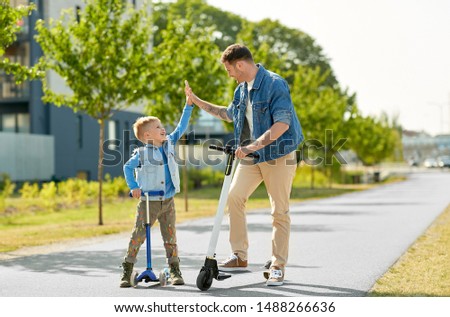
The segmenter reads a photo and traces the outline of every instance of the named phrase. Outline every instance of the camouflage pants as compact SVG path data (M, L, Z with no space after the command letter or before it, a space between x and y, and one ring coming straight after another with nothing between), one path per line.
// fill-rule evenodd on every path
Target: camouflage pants
M170 198L164 201L149 201L150 226L153 226L156 220L158 220L163 241L166 252L166 256L171 264L173 262L178 262L178 252L177 248L175 223L176 219L174 203L174 198ZM131 235L127 252L125 257L125 261L131 263L136 263L137 261L136 257L142 244L143 244L146 238L146 231L145 227L146 219L146 201L140 200L137 206L136 217L136 222Z

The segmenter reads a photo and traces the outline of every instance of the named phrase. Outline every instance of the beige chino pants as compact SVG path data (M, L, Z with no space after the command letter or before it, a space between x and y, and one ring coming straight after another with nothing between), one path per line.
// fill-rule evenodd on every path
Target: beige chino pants
M262 181L264 181L269 197L271 205L272 225L272 265L282 267L286 265L288 257L290 229L289 201L293 180L297 165L295 151L294 151L278 159L257 164L250 165L248 162L243 161L237 166L235 175L232 182L228 198L228 208L230 223L230 242L233 253L237 253L241 259L247 260L248 241L247 226L245 211L245 206L248 199Z

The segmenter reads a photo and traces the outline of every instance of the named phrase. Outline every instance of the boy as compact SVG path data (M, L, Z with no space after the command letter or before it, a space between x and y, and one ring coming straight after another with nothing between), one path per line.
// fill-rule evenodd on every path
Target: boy
M163 196L149 196L150 204L150 227L158 219L166 253L167 261L170 267L170 275L169 282L173 285L183 285L184 283L179 266L179 261L176 241L174 195L180 191L180 184L178 167L175 158L175 145L187 128L193 107L192 103L187 99L179 124L173 132L168 135L157 117L142 117L137 119L133 126L134 133L137 139L144 143L146 147L141 147L135 151L133 155L123 167L125 178L134 198L139 199L136 215L136 222L131 235L127 252L122 264L123 270L120 287L131 287L130 279L139 249L146 238L145 228L146 216L146 208L145 197L141 195L142 191L164 191ZM136 169L136 177L133 173Z

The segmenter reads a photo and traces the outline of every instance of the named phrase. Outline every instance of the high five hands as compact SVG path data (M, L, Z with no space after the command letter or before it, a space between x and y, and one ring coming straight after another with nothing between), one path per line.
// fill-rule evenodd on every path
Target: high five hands
M187 100L187 104L192 106L197 103L195 102L199 99L198 98L193 92L187 80L185 80L185 92Z

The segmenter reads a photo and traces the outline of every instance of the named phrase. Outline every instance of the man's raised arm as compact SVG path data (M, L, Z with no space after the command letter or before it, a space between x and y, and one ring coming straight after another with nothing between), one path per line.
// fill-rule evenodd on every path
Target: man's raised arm
M199 98L193 93L191 88L186 79L185 84L185 90L186 96L188 96L193 103L210 114L219 119L224 120L228 122L232 122L232 118L229 118L228 114L227 113L227 107L220 106L210 103Z

